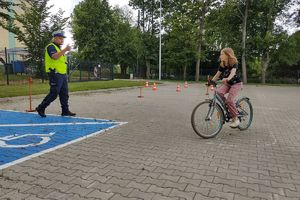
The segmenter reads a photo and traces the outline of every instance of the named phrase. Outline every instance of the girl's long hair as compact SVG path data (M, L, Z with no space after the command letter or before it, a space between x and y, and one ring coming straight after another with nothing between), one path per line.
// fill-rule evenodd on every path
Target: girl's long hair
M227 56L227 60L221 61L221 63L225 64L226 67L229 64L231 66L238 63L237 59L232 48L225 48L220 51L222 52ZM223 63L224 62L226 63Z

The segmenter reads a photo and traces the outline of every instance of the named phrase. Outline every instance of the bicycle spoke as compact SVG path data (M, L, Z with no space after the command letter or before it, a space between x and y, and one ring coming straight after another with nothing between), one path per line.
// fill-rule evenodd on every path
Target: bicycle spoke
M241 130L245 130L251 125L253 116L253 111L252 106L248 99L244 98L240 100L239 99L239 103L237 107L239 114L239 118L241 122L239 126L240 131Z
M208 101L204 102L203 102L196 106L192 114L192 119L191 117L192 123L193 129L194 129L196 133L202 137L207 138L213 137L217 134L218 134L222 127L223 123L223 115L221 114L220 107L216 105L215 107L211 107L211 103Z

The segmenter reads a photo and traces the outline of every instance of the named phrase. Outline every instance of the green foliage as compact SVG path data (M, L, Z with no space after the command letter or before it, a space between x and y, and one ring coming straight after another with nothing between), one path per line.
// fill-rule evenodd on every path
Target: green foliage
M244 10L244 6L243 2L234 0L229 0L224 3L224 5L217 7L219 8L214 10L208 15L206 25L207 29L206 32L206 42L211 50L219 51L223 48L230 47L234 49L237 54L241 51L242 35L242 10Z
M282 30L277 27L280 26L275 23L275 19L284 12L285 8L289 5L290 0L256 0L252 7L249 17L250 18L249 23L249 32L253 39L250 41L252 52L260 56L264 52L273 52L277 47L281 40L281 36Z
M282 37L282 41L280 42L280 46L276 51L273 56L273 59L271 59L275 62L271 63L276 66L281 66L279 65L286 66L291 66L297 64L300 60L300 47L299 49L300 43L300 31L299 31L290 36L286 35L283 35Z
M126 66L126 67L135 65L138 59L140 59L142 55L142 50L143 46L141 38L141 34L140 30L134 27L131 27L130 23L126 16L125 10L124 10L117 8L114 11L114 15L116 23L115 25L116 29L116 31L114 35L113 43L114 47L114 58L115 63L119 64L122 66Z
M181 12L174 12L172 16L167 17L165 22L168 26L167 33L165 39L165 62L175 70L179 67L180 68L187 66L191 66L196 59L197 39L197 27L195 23L186 15Z
M1 0L0 3L0 10L1 8L0 15L0 26L5 26L6 23L12 19L12 16L8 13L11 12L13 10L13 6L15 6L18 4L13 3L10 1L5 0Z
M71 24L73 35L74 40L79 52L80 58L84 60L92 60L106 62L113 62L114 43L113 39L116 32L116 28L115 24L117 23L116 19L106 0L101 1L97 0L84 0L75 6L73 13L71 16L72 21Z
M122 70L122 74L126 75L127 68L136 64L143 54L143 46L141 38L142 38L140 30L131 26L130 21L131 14L126 9L122 9L117 7L113 9L109 7L107 1L90 0L86 0L81 2L76 6L72 15L72 21L71 25L78 50L78 59L85 60L95 60L103 62L107 62L120 65Z

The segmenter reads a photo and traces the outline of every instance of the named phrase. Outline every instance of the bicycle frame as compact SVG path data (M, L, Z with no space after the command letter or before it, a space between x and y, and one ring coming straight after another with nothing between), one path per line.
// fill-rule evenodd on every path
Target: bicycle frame
M211 119L211 115L215 112L214 111L217 103L221 108L223 113L224 119L223 123L228 122L229 122L232 117L231 116L229 112L225 102L224 102L222 98L217 92L217 87L215 86L216 87L210 86L213 87L214 91L213 97L209 99L205 99L211 101L211 105L209 110L205 119L207 120L207 121Z

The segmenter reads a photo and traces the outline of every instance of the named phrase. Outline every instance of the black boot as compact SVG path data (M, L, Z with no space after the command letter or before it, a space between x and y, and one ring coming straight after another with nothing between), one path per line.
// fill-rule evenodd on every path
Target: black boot
M41 117L46 117L45 113L45 109L43 109L38 106L37 108L36 106L36 110Z
M77 114L70 111L66 111L68 112L64 112L60 115L63 116L74 116Z

